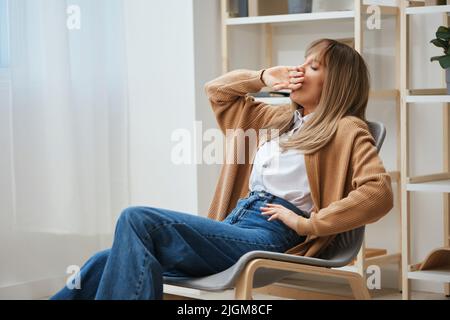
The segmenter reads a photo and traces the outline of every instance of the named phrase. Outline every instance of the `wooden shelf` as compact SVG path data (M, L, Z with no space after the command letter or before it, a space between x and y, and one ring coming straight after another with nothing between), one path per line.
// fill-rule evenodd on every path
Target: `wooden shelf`
M407 191L427 192L446 193L450 193L450 180L442 180L438 181L435 181L419 183L411 183L407 184Z
M443 13L450 12L450 5L438 5L434 6L429 6L413 7L409 7L405 9L405 13L408 15L428 14L439 13Z
M413 96L422 95L446 95L447 93L447 88L425 88L421 89L410 89L408 90L409 94L407 94Z
M365 259L373 258L387 255L387 251L386 249L370 248L366 248L365 253ZM352 266L355 264L356 260L355 258L355 260L348 266Z
M272 15L252 17L230 18L226 19L226 25L232 26L233 25L242 25L265 24L290 23L293 22L316 21L327 20L353 19L355 15L354 11L332 11L330 12L322 12L310 13L294 14L276 15Z
M450 95L410 95L406 96L406 102L409 103L450 103Z
M439 270L434 270L418 271L408 272L408 279L423 280L439 282L446 283L450 283L450 269L443 269Z

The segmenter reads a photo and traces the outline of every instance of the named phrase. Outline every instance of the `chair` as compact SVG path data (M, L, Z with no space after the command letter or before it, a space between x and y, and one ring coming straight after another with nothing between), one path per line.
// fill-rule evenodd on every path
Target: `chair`
M261 251L250 252L241 257L237 263L225 271L209 276L198 278L187 278L165 277L164 283L170 285L213 292L219 292L235 288L235 299L240 300L252 300L252 288L261 288L274 283L288 276L297 273L312 277L316 276L343 279L350 284L355 299L370 299L370 295L367 289L364 278L357 272L331 269L347 266L355 259L363 242L365 230L365 226L337 235L330 245L317 257L305 257L286 254ZM368 122L369 129L375 140L378 152L379 152L386 136L386 130L384 124L377 122Z

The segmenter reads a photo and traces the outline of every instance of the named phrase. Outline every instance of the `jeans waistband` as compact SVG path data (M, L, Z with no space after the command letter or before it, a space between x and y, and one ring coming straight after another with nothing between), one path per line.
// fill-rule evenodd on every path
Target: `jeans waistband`
M292 203L280 197L274 195L266 191L262 190L260 191L254 191L250 192L249 197L257 196L259 200L265 200L269 203L273 203L282 205L283 206L301 216L307 218L311 217L309 213L300 209Z

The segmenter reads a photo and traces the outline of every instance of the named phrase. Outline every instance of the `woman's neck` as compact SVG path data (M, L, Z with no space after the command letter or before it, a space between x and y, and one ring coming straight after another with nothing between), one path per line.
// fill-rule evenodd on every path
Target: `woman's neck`
M311 107L306 106L302 106L301 105L300 110L302 114L302 117L304 117L308 115L309 114L313 113L316 107L317 106Z

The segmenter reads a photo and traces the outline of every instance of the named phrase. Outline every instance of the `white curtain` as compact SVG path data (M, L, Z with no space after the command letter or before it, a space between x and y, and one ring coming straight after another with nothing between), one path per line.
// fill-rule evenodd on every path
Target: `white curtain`
M70 233L92 235L112 232L116 216L128 202L127 161L127 113L126 72L122 0L12 0L10 4L12 106L12 137L14 194L14 227L23 230L54 233ZM67 19L77 19L80 29L68 29ZM71 6L78 6L79 16L76 11L66 11Z
M0 65L0 298L40 298L51 294L64 283L67 267L72 264L81 265L96 251L109 247L117 216L129 205L128 166L128 125L126 53L123 11L123 0L8 0L9 29L9 61L5 68ZM67 20L73 13L67 13L68 7L75 5L80 9L80 29L67 29ZM0 39L3 50L7 42Z

